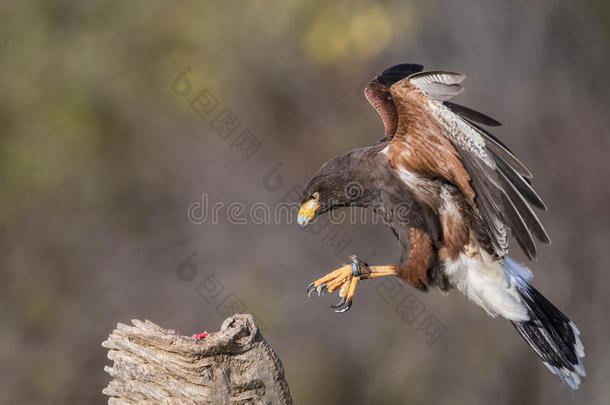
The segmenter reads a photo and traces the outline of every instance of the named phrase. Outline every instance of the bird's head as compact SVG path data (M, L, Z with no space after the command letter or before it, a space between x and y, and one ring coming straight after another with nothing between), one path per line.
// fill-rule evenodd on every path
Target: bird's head
M354 176L355 172L354 168L355 160L351 154L345 154L336 157L325 163L314 175L303 190L300 201L301 205L298 216L298 222L300 226L304 228L316 217L335 208L353 205L358 205L364 193L362 184L356 180Z

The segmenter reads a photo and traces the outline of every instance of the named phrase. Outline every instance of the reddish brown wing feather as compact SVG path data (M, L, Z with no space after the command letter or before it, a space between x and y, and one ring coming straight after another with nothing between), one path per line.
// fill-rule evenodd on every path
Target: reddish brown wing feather
M477 216L481 219L488 234L492 248L498 256L504 255L508 249L507 226L511 231L528 257L535 257L536 251L532 235L547 244L550 240L539 221L529 208L525 200L544 209L544 205L525 178L531 177L531 173L505 146L485 130L474 124L472 120L488 125L499 125L497 121L468 108L444 101L460 93L463 89L459 84L464 78L462 74L440 71L422 72L424 66L412 64L400 64L387 69L370 82L365 91L366 97L379 114L384 124L386 140L392 138L386 151L392 166L399 171L405 170L406 182L415 181L411 186L421 199L433 207L443 202L434 197L434 184L439 184L438 180L449 182L457 187ZM463 242L468 236L460 233L455 240ZM454 115L447 115L452 110Z
M397 128L398 118L396 107L391 95L390 89L393 84L413 74L423 70L423 66L418 64L411 64L405 63L393 66L385 70L371 81L365 90L365 96L381 117L385 128L385 137L389 137L393 136Z
M416 176L432 180L444 180L456 186L464 196L476 215L480 218L488 234L495 253L499 256L505 255L508 246L507 229L511 230L518 243L529 258L535 258L536 250L533 235L545 244L550 241L541 224L527 204L525 199L542 205L540 200L525 186L526 182L519 173L515 174L502 165L498 166L498 162L486 138L480 135L478 127L452 113L439 102L424 94L426 90L407 78L392 85L390 91L398 113L398 122L395 136L389 144L387 153L394 168L408 170L407 176ZM502 177L506 171L511 177ZM509 162L508 167L516 170Z
M399 118L394 139L390 142L388 154L391 162L397 168L402 168L426 178L446 180L458 187L467 199L470 205L475 208L474 199L476 195L470 184L470 177L460 160L460 155L450 141L443 135L443 131L438 122L426 107L426 96L418 89L405 79L391 87L391 93L394 100Z
M391 96L390 89L384 85L382 85L377 79L373 79L369 84L365 90L365 95L370 104L373 106L380 116L383 122L385 129L385 135L386 137L394 135L397 127L398 120L398 116L395 104Z

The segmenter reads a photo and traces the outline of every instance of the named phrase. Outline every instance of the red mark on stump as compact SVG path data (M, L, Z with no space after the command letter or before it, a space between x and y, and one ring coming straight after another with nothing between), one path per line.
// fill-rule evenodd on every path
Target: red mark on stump
M192 335L192 338L198 341L206 337L209 334L205 331L202 333Z

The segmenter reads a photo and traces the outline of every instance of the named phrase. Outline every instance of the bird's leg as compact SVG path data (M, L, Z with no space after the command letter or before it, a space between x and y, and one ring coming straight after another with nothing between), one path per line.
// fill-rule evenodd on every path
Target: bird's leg
M329 305L337 312L345 312L351 308L352 302L357 284L360 280L385 276L396 275L396 265L380 266L370 266L353 255L348 258L350 258L351 263L345 265L310 284L307 289L307 295L310 296L313 291L317 291L318 295L324 295L328 292L333 292L338 289L341 300L336 305ZM338 309L344 305L344 308Z

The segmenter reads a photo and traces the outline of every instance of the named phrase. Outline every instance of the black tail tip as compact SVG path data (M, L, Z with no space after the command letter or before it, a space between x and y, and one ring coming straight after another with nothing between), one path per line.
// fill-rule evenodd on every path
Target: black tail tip
M558 376L574 390L578 388L586 374L582 359L585 355L584 348L579 336L580 332L576 325L532 286L525 283L516 288L528 309L529 321L512 322L518 332L536 353L550 371Z
M573 342L571 351L566 362L560 366L556 364L554 365L544 361L543 362L548 369L559 377L574 390L578 389L582 380L582 378L586 376L586 373L582 359L585 355L583 345L579 337L580 332L576 325L571 321L569 321L569 325L572 331ZM574 357L577 358L575 362L573 361Z
M586 376L586 372L582 360L585 355L583 346L579 336L579 331L575 324L569 320L564 324L565 328L559 333L559 330L548 324L544 325L537 321L512 322L519 333L540 358L545 366L571 388L577 390L582 381L582 378Z

